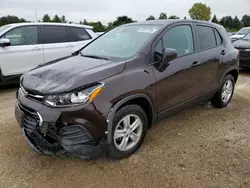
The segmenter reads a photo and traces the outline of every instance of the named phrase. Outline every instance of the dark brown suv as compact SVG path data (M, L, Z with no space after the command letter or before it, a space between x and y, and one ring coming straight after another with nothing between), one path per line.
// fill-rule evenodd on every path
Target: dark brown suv
M180 20L156 20L129 24L118 27L106 33L71 55L48 63L24 74L21 78L20 88L17 94L17 99L15 114L24 135L30 146L39 153L49 155L69 154L83 158L92 158L106 152L109 156L117 158L128 156L135 152L141 145L148 130L154 122L184 108L204 101L211 100L214 106L220 108L227 106L233 96L234 88L238 76L239 60L239 52L233 47L225 29L221 26L207 22Z

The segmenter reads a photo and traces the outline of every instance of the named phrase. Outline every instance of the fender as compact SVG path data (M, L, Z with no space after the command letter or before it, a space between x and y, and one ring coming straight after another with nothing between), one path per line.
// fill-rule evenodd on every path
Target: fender
M137 94L126 97L115 104L110 110L107 117L108 128L107 131L107 142L110 144L112 141L112 131L114 124L113 126L113 121L112 121L115 114L119 107L126 103L127 102L133 99L139 98L143 98L147 100L149 102L152 112L152 122L154 122L155 118L155 110L152 101L149 96L148 96L145 94L139 93L141 94Z
M239 67L237 66L233 66L235 67L231 67L223 71L222 78L221 76L220 83L221 83L224 78L229 72L234 70L235 72L235 69L238 73L239 76Z

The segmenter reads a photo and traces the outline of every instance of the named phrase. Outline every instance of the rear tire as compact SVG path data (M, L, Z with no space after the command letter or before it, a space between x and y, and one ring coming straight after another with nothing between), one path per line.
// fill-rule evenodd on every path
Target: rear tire
M227 106L230 102L233 96L235 85L235 81L233 76L229 74L225 76L219 89L215 95L212 99L211 101L214 107L215 106L217 108L223 108Z
M129 105L124 107L117 112L116 113L113 120L112 141L109 148L108 155L113 158L118 158L116 159L127 157L131 155L137 151L139 149L143 142L147 132L148 128L148 122L147 117L144 111L140 106L136 105Z

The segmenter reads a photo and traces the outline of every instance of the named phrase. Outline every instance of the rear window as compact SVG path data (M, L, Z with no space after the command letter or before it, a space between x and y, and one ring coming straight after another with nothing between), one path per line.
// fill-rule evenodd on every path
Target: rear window
M215 35L213 29L214 28L203 26L197 26L197 31L199 39L200 45L200 50L202 50L214 47L216 46L216 40Z
M42 26L43 40L43 42L44 44L57 43L69 42L70 40L70 36L68 35L67 28L63 26Z
M76 40L79 41L89 40L92 39L90 35L88 33L84 28L70 27L70 29L73 33L73 36L74 34Z

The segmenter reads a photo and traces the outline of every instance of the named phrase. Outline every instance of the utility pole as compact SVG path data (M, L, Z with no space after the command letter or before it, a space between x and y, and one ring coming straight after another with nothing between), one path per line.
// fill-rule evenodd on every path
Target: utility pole
M38 22L37 13L37 11L35 7L35 12L36 22Z

